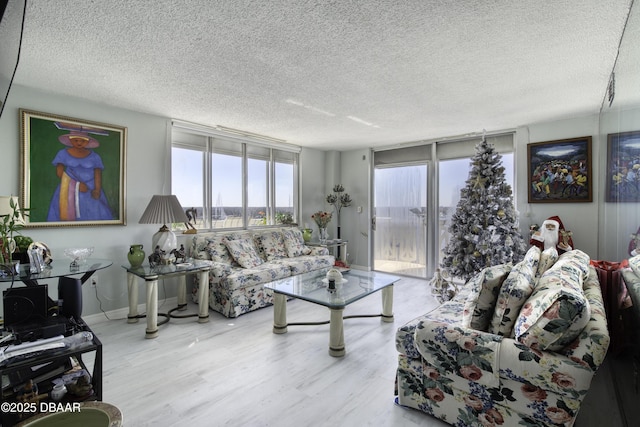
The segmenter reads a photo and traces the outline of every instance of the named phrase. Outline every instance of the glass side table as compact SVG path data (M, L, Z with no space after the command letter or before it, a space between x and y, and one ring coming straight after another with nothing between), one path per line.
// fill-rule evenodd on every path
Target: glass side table
M209 321L209 294L208 289L209 271L213 263L206 260L193 260L183 263L151 266L145 265L135 268L125 265L121 266L127 270L129 307L128 323L137 323L138 319L145 316L138 314L138 290L136 278L143 278L146 283L146 317L147 321L145 338L156 338L158 334L158 326L168 322L171 318L198 317L198 322L205 323ZM158 280L178 276L178 306L167 313L158 313L158 299L157 290ZM198 293L199 313L195 315L172 315L173 311L186 309L186 278L187 274L198 274L200 284ZM164 321L158 323L158 316L167 317Z
M335 240L329 240L328 239L326 243L322 243L318 240L312 240L308 242L305 242L305 245L310 246L325 247L331 249L337 259L339 259L345 263L347 262L347 248L348 240L333 239ZM337 252L335 251L337 248L341 249Z

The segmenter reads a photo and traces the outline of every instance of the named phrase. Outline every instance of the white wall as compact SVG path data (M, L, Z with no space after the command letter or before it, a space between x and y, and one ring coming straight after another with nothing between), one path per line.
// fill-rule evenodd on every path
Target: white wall
M300 163L301 213L298 222L301 227L307 227L312 229L314 238L318 238L318 229L311 217L312 214L320 210L326 210L327 206L325 199L326 195L325 180L325 171L326 167L325 156L325 152L308 148L303 148L300 154Z
M370 220L370 178L371 171L370 164L370 149L360 149L344 152L341 156L341 184L345 187L345 191L351 195L353 202L351 206L342 209L341 218L341 232L342 238L348 240L348 261L356 268L369 268L370 250L369 240ZM358 214L358 207L362 207L362 212Z
M126 226L40 228L23 230L23 234L30 236L36 241L42 241L50 247L55 263L71 262L63 254L64 248L94 246L95 250L91 257L112 259L113 263L111 267L98 272L98 295L102 303L102 309L108 311L128 306L126 273L120 265L128 265L126 254L132 242L145 244L145 249L151 245L151 235L160 227L153 225L139 225L138 221L152 195L169 191L169 186L163 184L166 174L165 165L168 160L167 119L81 100L77 98L52 95L19 86L13 86L0 122L0 146L2 150L3 167L0 171L0 195L20 195L20 155L19 108L127 127L128 132L126 164ZM83 315L100 313L100 305L91 286L86 282L83 291ZM167 281L166 287L159 286L159 296L163 299L165 287L169 296L175 296L175 287L172 282ZM50 296L57 300L57 280L47 280ZM139 302L145 302L144 283L140 279L139 288Z

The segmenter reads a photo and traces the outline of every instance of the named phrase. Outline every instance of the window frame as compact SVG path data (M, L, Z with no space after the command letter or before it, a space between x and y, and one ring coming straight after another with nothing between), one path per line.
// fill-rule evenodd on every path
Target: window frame
M238 134L174 120L172 124L171 135L171 151L176 148L198 151L202 153L203 170L202 216L199 220L198 230L246 229L260 227L271 227L281 225L276 223L277 194L276 187L276 163L292 164L292 225L295 225L300 212L299 178L299 156L302 148L270 138L249 134ZM242 187L241 225L214 227L212 219L214 207L213 193L215 189L213 166L213 155L217 154L226 154L241 155L242 169L241 173ZM249 190L248 185L249 159L266 160L266 181L265 194L266 199L265 224L257 224L249 218L248 194ZM183 225L176 224L175 229L187 228ZM173 183L173 167L170 178Z

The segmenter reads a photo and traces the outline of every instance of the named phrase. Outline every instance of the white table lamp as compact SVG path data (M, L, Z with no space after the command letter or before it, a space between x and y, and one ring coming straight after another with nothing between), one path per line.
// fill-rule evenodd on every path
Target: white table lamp
M174 223L187 223L188 219L180 203L175 195L154 195L148 205L139 221L140 224L163 224L159 231L153 235L151 253L157 248L161 250L160 255L164 261L168 258L172 250L177 248L177 239L175 233L166 225Z

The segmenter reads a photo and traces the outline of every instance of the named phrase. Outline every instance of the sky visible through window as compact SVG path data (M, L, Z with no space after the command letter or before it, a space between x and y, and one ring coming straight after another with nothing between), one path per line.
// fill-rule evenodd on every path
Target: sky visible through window
M202 152L177 148L173 148L172 155L172 182L173 194L177 195L183 206L202 206L203 187L202 182ZM241 162L239 158L234 156L216 155L220 161L214 161L214 191L213 198L214 206L220 202L225 206L242 206L241 177ZM456 207L460 196L460 191L464 186L470 170L470 158L457 159L440 161L439 168L439 207ZM291 207L293 203L293 165L276 162L276 206L281 207ZM265 175L262 168L251 167L248 175L249 183L249 201L262 205L266 203ZM504 153L502 157L502 163L505 168L505 179L513 187L513 153Z
M180 203L184 206L202 207L203 189L202 151L183 149L173 147L172 153L172 192L178 196ZM220 154L214 154L213 161L213 192L212 197L214 206L219 203L223 206L229 206L238 207L242 206L242 162L240 157ZM266 205L267 194L266 173L267 162L262 160L249 159L248 182L248 198L251 205L260 206ZM293 164L275 162L276 207L293 207Z

